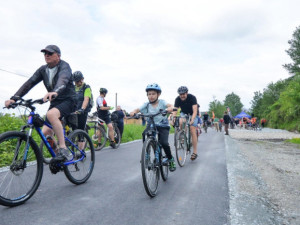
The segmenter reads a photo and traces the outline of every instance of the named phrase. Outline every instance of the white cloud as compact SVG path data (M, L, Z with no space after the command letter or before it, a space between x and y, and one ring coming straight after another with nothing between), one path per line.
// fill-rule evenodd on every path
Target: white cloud
M222 102L227 94L234 92L240 96L243 104L249 109L254 91L262 90L269 82L288 77L288 73L282 68L282 64L290 62L285 50L289 47L287 43L298 24L298 9L300 5L297 0L277 1L246 0L210 1L193 0L181 1L177 0L151 1L132 0L96 1L67 0L62 2L29 0L25 2L13 0L2 3L0 14L5 20L0 20L0 27L4 34L0 36L1 51L0 56L0 68L30 76L45 61L39 51L48 44L56 44L62 49L62 58L68 62L74 71L81 70L87 83L91 84L95 99L101 86L109 89L107 100L113 106L115 102L115 93L118 93L118 103L129 111L137 107L146 101L145 88L148 83L157 82L163 87L162 97L173 104L178 86L187 85L191 93L197 96L202 110L207 110L213 95ZM26 79L0 71L0 78L6 78L0 85L1 89L0 102L12 96ZM41 83L28 97L44 96L45 89Z

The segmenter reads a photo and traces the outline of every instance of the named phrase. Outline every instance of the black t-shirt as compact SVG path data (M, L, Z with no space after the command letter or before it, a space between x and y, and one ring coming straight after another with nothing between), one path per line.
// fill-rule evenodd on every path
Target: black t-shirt
M181 108L181 112L183 112L183 113L192 115L193 113L193 105L197 105L197 100L195 96L191 94L188 94L187 97L188 98L184 101L181 100L179 96L175 99L175 102L174 107L179 108L179 107Z
M208 114L204 114L203 117L204 121L207 121L209 117L209 115Z

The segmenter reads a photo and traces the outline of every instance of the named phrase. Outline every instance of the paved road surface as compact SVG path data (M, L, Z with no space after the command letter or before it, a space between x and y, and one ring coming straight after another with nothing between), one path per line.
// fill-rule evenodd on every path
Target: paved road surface
M167 182L160 180L158 193L155 198L149 198L144 189L141 176L140 161L142 142L138 141L121 145L118 151L108 148L96 153L96 163L92 176L86 184L77 186L70 183L62 172L53 176L46 165L41 185L35 195L23 205L12 208L0 206L0 225L13 224L24 224L28 225L41 224L45 225L52 224L64 224L69 223L73 225L82 224L152 224L160 224L164 225L171 224L193 225L197 224L210 225L216 225L229 224L229 202L224 137L223 133L217 133L209 128L208 134L201 134L198 144L199 157L195 162L188 159L185 166L181 168L177 165L177 169L174 173L170 173ZM173 150L173 138L171 134L170 141Z

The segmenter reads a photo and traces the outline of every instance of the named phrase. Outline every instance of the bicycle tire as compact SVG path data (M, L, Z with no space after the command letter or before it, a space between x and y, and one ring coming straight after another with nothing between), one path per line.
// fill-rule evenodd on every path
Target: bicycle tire
M156 144L154 140L147 138L144 143L143 145L141 157L141 168L142 176L144 187L146 192L151 198L156 196L158 187L159 175L159 167L156 166L157 162L156 163L155 152Z
M114 149L116 149L120 146L121 138L120 132L117 126L115 125L113 125L114 131L114 135L115 145Z
M184 131L179 131L177 135L175 144L176 158L178 163L180 167L183 167L185 163L187 155L187 143Z
M163 181L166 181L168 179L168 175L169 171L168 164L166 165L161 165L160 168L161 176ZM163 157L161 154L161 162L163 162L163 159L166 158L168 158L164 155Z
M187 132L185 136L186 136L186 143L187 149L187 153L189 153L191 148L192 142L192 138L191 140L192 137L191 136L190 127L188 127Z
M64 172L69 181L77 185L84 183L89 179L93 171L95 160L95 152L92 140L91 139L85 131L78 129L72 132L71 132L68 138L73 143L67 143L69 141L66 141L66 145L72 153L73 157L73 161L75 161L80 160L77 162L73 163L64 166ZM83 151L85 155L83 159L79 160L83 155L82 154L79 150L78 145L79 142L86 142L87 144L83 146L87 146L83 149Z
M95 121L94 126L90 127L91 131L92 130L91 134L91 138L95 148L95 151L99 151L103 149L105 147L107 140L106 132L102 125L99 125L97 121L96 123ZM101 135L101 145L98 145L98 135Z
M43 172L43 162L40 150L38 146L34 140L30 136L29 141L29 148L27 154L27 160L25 165L21 162L24 157L25 150L27 145L27 137L26 133L22 132L14 131L10 131L4 133L0 135L0 151L4 151L8 154L5 154L5 158L1 158L0 165L0 204L6 206L10 207L19 205L24 203L32 197L37 190L40 184L42 178Z

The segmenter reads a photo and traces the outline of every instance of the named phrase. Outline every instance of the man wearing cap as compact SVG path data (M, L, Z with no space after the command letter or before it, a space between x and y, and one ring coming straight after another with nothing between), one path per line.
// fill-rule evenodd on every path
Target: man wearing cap
M66 148L63 132L63 128L61 123L60 118L69 114L74 111L74 99L75 93L71 69L68 63L60 59L61 55L60 49L55 45L49 45L40 51L44 53L45 60L47 64L40 67L21 87L9 100L5 101L5 106L7 107L25 95L37 84L42 80L48 92L42 97L45 103L48 99L50 102L50 106L46 115L46 120L52 124L53 131L48 126L43 126L43 134L52 136L54 131L58 139L59 145L58 153L54 160L61 161L65 160L68 151Z

